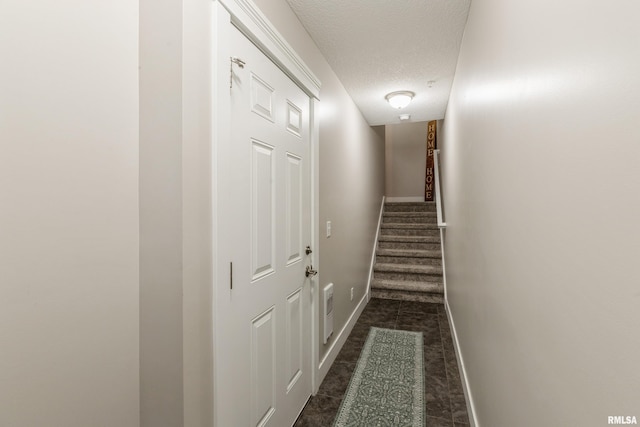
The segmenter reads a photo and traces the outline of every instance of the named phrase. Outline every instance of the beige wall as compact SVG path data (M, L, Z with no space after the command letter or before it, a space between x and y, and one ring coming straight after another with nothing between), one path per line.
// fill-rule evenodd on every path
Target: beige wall
M320 120L320 267L318 279L321 288L331 282L335 284L334 295L335 306L334 335L327 345L323 345L320 337L320 354L324 355L366 291L370 262L384 186L384 129L370 127L288 5L285 0L260 0L255 2L322 82ZM327 220L332 222L332 236L326 239L324 227ZM354 300L350 300L350 287L354 287Z
M479 0L472 3L444 128L443 160L447 231L446 252L448 294L479 422L482 427L605 426L609 415L639 415L640 377L639 303L640 207L640 167L640 129L637 122L640 114L640 50L637 18L640 14L640 3L625 1L533 1Z
M208 56L211 30L210 16L211 2L177 0L160 4L120 2L88 7L75 1L56 2L56 7L12 4L0 17L0 26L12 37L3 39L0 52L13 66L4 70L1 89L1 192L2 196L0 254L1 290L0 307L2 356L0 360L0 425L20 426L76 426L97 425L208 426L212 417L210 246L210 108Z
M212 422L212 311L211 266L211 82L211 2L198 0L173 0L160 3L144 0L140 4L141 21L140 36L140 209L141 231L140 260L140 341L141 425L145 427L210 426Z
M424 200L425 187L427 122L415 122L390 125L385 126L385 197L415 197Z
M211 66L210 57L212 38L211 17L212 2L200 0L183 0L182 17L183 21L182 84L182 213L182 266L183 390L184 427L211 427L213 420L212 303L211 236L211 129Z
M131 427L139 425L138 242L138 3L122 0L99 3L64 0L57 2L9 2L0 14L2 71L0 91L0 425L16 427L48 426L52 427L113 426Z
M182 219L182 86L182 1L157 2L142 0L140 4L140 404L141 426L180 426L183 421L183 322L182 244L183 240Z

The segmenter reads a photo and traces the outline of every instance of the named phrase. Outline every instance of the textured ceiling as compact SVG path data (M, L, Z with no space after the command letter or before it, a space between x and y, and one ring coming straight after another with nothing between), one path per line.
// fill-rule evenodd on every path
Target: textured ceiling
M470 2L470 0L287 0L369 123L375 125L399 123L399 114L411 114L411 121L423 121L443 118L448 100ZM409 90L417 94L409 106L401 110L392 109L384 99L387 93L400 90ZM429 81L435 81L429 88Z

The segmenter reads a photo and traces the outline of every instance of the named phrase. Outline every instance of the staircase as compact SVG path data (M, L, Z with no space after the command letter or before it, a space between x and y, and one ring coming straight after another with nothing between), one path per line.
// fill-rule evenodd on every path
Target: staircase
M374 277L372 283L372 297L377 298L442 303L444 298L440 236L436 215L436 205L432 202L391 202L385 203L374 268Z

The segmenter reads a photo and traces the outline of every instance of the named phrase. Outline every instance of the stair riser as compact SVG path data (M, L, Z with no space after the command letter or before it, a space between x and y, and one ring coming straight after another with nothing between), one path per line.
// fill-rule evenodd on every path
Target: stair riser
M437 224L437 217L433 216L422 216L418 217L406 216L407 217L401 216L383 216L383 223L397 223L420 224Z
M429 250L440 250L440 244L436 242L390 242L380 241L378 244L380 249L406 249Z
M438 229L414 229L392 228L384 228L384 225L380 231L380 235L391 236L426 236L439 237L440 233Z
M375 279L392 280L398 280L415 281L442 282L442 275L440 274L411 273L398 272L375 271L374 276Z
M407 205L385 204L384 211L387 212L436 212L436 208L435 204L425 204Z
M379 263L405 264L422 265L441 266L442 262L441 258L410 257L406 257L386 256L376 256L376 262Z

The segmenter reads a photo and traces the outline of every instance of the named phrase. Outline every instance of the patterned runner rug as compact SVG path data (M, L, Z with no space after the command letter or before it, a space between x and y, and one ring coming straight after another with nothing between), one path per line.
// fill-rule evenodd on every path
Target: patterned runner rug
M382 427L423 427L425 422L423 347L423 337L421 332L394 330L372 327L355 369L346 393L334 422L334 427Z

